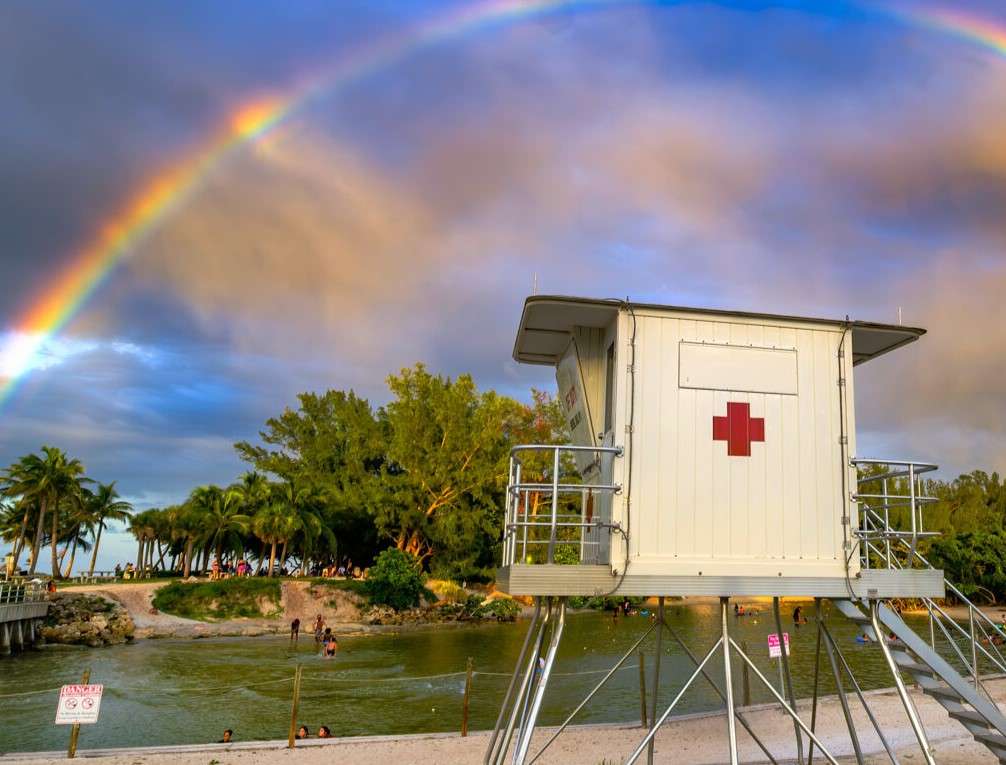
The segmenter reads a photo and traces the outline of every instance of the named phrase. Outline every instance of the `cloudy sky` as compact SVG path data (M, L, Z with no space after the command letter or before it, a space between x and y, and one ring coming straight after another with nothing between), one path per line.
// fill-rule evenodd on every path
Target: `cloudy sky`
M863 453L930 458L955 471L1006 468L1006 13L997 2L926 4L755 2L453 2L165 2L47 3L13 0L0 6L0 377L10 377L0 411L0 465L49 443L68 449L98 481L114 481L139 508L179 501L198 483L231 481L243 468L232 449L303 391L350 387L382 404L387 373L420 360L445 373L473 372L480 385L524 397L531 385L550 386L548 370L519 367L509 358L515 325L535 274L540 292L896 322L929 328L922 342L860 369L856 382ZM211 159L114 259L106 275L28 361L11 356L34 310L110 226L166 175L196 158ZM272 128L217 150L241 114L260 103L283 105ZM124 537L110 545L105 562L129 557Z

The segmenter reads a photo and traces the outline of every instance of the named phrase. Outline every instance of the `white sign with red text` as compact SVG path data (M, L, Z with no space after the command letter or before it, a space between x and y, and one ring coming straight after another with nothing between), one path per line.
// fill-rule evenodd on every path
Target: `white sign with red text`
M103 688L103 685L65 685L61 687L57 710L55 724L92 724L97 723Z
M782 654L779 637L778 633L773 633L768 635L768 640L769 658L781 658ZM783 633L783 639L785 646L786 655L790 656L790 648L789 633Z

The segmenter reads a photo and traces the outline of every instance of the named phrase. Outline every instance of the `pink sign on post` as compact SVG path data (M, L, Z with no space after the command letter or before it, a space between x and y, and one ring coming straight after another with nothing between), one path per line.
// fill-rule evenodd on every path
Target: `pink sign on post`
M768 635L768 646L770 658L781 658L782 654L780 646L780 641L778 633L772 633ZM785 645L786 656L790 656L790 642L788 633L783 633L783 641Z

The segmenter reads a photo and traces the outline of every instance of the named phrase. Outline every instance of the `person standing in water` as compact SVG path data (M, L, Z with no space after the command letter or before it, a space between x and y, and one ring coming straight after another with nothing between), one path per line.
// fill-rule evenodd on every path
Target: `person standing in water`
M320 613L316 618L314 626L314 638L316 643L320 644L322 641L323 633L325 625L322 615Z
M295 617L291 623L290 632L290 642L299 642L300 619Z

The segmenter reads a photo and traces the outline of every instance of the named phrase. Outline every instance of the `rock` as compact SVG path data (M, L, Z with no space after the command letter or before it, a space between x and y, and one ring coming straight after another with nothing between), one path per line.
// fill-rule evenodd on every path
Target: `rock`
M42 634L46 642L96 647L131 642L135 632L134 624L127 611L118 604L98 596L83 594L63 593L53 596Z

